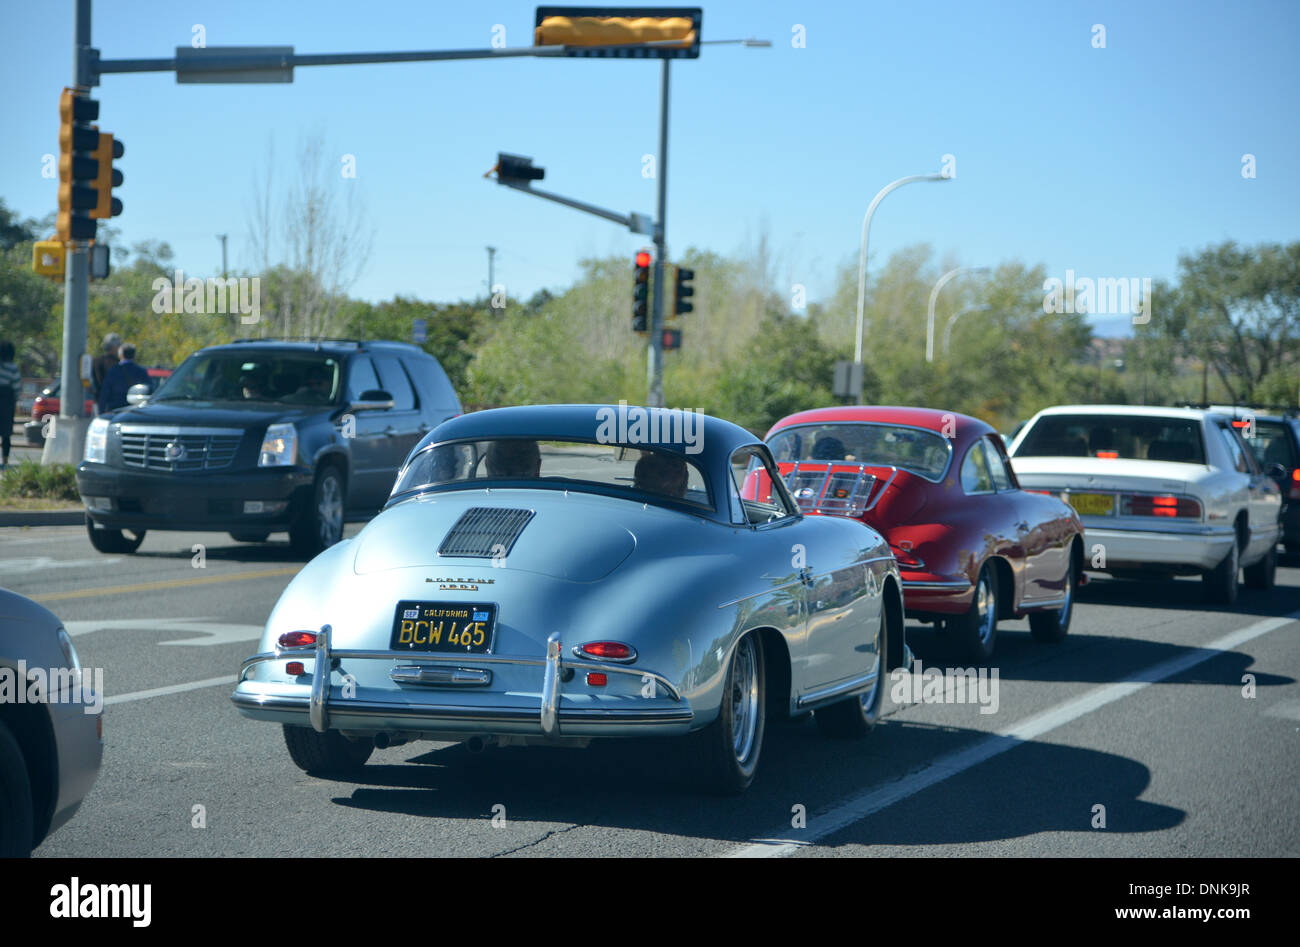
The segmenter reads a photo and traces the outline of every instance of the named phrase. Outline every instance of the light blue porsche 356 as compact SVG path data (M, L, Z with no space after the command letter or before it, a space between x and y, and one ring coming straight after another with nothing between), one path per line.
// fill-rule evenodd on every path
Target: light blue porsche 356
M890 670L905 664L903 610L897 566L883 537L857 520L800 514L762 441L733 424L700 413L617 405L518 406L469 414L441 424L411 451L384 510L359 533L316 556L290 583L268 620L258 653L244 661L232 700L247 717L282 724L290 756L304 771L326 774L358 770L373 750L417 739L493 744L586 745L592 738L681 735L704 785L720 791L742 792L755 777L768 715L813 713L824 731L837 736L862 736L876 723ZM860 493L855 484L840 484L846 497Z

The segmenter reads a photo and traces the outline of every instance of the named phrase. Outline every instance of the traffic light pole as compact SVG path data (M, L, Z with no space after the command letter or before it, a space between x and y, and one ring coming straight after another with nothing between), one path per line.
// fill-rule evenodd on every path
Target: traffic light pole
M60 412L51 437L46 439L42 457L42 464L77 463L81 460L89 420L85 416L81 363L87 344L88 321L89 247L86 241L76 241L68 245L66 257L61 374ZM74 86L86 89L94 84L89 61L91 42L91 0L76 0L74 34Z
M652 315L648 359L647 407L664 407L663 380L663 347L664 301L666 290L665 262L666 258L666 205L669 85L669 59L661 60L661 99L659 141L656 175L658 186L657 211L654 236L655 260Z

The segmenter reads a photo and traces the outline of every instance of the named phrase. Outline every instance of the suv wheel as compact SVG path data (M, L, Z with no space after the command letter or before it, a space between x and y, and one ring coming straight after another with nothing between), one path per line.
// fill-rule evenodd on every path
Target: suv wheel
M87 514L86 519L87 532L93 548L102 553L121 553L130 554L135 552L141 544L146 534L144 530L137 531L133 530L129 531L129 535L122 530L97 526Z
M337 467L331 465L323 468L317 475L310 502L290 530L290 539L295 550L306 555L313 555L338 542L342 536L346 494L342 476Z

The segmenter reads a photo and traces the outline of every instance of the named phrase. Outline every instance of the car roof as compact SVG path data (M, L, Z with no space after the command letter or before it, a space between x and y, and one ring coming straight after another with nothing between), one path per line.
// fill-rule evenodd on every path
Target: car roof
M245 339L206 347L200 351L263 351L268 350L306 352L323 352L340 358L354 352L382 352L430 357L423 349L409 343L380 340L373 341L325 339L319 341L271 339Z
M574 404L514 406L474 412L448 420L426 435L420 446L430 443L454 440L518 437L595 442L625 443L679 453L707 467L716 461L727 462L735 449L744 445L762 443L753 434L733 423L698 412L681 409L652 409L623 403L618 405ZM641 444L617 438L618 430L626 432L639 416L648 419L652 413L656 418L656 424L675 423L675 416L682 415L683 431L688 422L696 433L695 444L662 440ZM605 436L612 431L616 434L612 440ZM695 415L689 422L684 415Z
M1035 417L1066 414L1129 416L1177 418L1200 420L1223 413L1210 410L1193 408L1159 406L1079 404L1054 406L1042 410Z
M863 422L909 426L932 431L940 434L955 421L957 431L970 432L977 436L996 432L994 428L979 419L955 412L929 408L898 406L853 405L828 407L803 411L784 418L769 430L767 437L786 427L803 424Z

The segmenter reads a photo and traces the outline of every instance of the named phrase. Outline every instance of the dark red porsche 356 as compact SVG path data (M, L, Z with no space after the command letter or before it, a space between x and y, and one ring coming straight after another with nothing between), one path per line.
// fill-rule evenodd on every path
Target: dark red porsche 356
M857 517L887 538L901 571L907 615L936 623L971 661L986 661L993 653L998 620L1028 617L1034 638L1044 641L1060 640L1068 633L1075 589L1083 580L1083 527L1075 511L1057 498L1020 489L998 433L986 423L966 415L921 408L863 406L811 410L785 417L769 431L766 439L794 498L805 513Z

